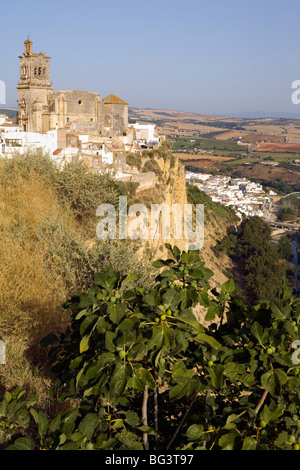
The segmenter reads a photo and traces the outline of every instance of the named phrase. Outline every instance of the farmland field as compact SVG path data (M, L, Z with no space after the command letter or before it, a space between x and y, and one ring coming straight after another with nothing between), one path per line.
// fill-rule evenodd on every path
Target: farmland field
M192 165L201 167L204 166L210 166L222 164L230 160L232 160L232 157L228 157L218 156L208 154L204 155L194 154L178 153L174 153L174 155L178 158L185 164L191 163Z
M278 152L287 152L300 153L300 145L298 144L283 144L281 145L277 143L265 142L267 143L259 143L255 146L257 151Z

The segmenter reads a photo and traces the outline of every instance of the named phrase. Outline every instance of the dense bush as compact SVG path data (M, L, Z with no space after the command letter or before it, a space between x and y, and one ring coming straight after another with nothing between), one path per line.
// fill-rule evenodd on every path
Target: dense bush
M289 237L285 236L284 236L279 240L278 247L279 253L281 258L287 260L287 262L290 258L292 253L292 244Z
M205 217L209 220L213 217L223 219L228 223L236 224L239 219L234 210L231 208L222 204L213 202L209 196L205 192L200 190L195 186L187 184L187 196L189 204L204 204L205 208Z
M213 273L205 267L197 251L183 252L169 246L170 259L155 262L155 267L161 269L154 282L146 288L140 288L135 274L122 276L111 267L96 274L93 283L87 292L73 295L65 305L71 312L69 328L59 338L52 334L43 340L42 345L49 348L48 360L58 380L52 394L66 403L73 398L78 404L49 418L34 406L32 398L24 398L19 391L5 396L0 406L1 441L6 449L31 449L174 450L299 450L300 400L299 362L293 341L299 340L300 305L299 298L291 297L291 290L282 286L275 301L264 301L250 308L238 295L234 281L227 281L218 292L210 287L209 280ZM205 311L209 326L205 327L196 320L192 312L194 307L200 304Z
M96 226L99 220L96 216L96 209L101 202L116 204L121 188L107 175L92 175L85 166L79 163L71 163L59 171L53 162L47 157L37 154L29 154L22 158L16 157L1 161L0 170L0 256L0 332L7 345L7 363L4 372L0 374L0 386L9 389L17 385L38 394L39 400L43 400L49 385L49 380L38 373L36 367L43 358L37 346L40 339L51 330L57 332L65 330L68 317L61 305L72 291L87 289L91 283L95 272L108 267L110 260L122 273L128 269L136 271L143 283L148 282L151 272L149 266L152 252L142 251L138 241L100 240L96 237Z
M300 196L295 195L291 195L282 199L280 202L280 207L278 213L278 218L283 221L287 221L297 219L295 218L300 217Z
M13 158L2 161L1 170L2 170L1 179L2 184L9 187L12 185L16 174L20 174L24 180L33 172L43 178L45 185L50 187L55 190L59 203L64 207L70 210L77 220L85 225L86 234L94 233L94 227L96 210L99 204L104 203L117 204L119 195L123 194L124 190L123 186L117 182L107 173L101 174L90 172L86 164L81 160L70 162L60 167L48 156L41 153L29 153L21 157L16 156Z
M271 300L275 298L279 287L286 273L286 263L281 259L277 248L271 241L271 228L264 220L256 216L244 219L235 232L227 235L217 246L218 250L227 252L235 261L243 281L243 289L248 302L254 303L261 299L266 299Z

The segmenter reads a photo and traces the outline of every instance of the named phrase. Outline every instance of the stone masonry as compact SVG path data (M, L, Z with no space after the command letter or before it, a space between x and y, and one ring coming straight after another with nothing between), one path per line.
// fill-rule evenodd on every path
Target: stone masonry
M42 133L59 128L67 128L74 132L83 132L95 135L109 136L126 135L128 127L128 103L114 95L101 99L98 93L79 90L53 91L53 87L50 81L50 58L44 52L34 53L32 40L28 39L24 42L25 48L24 52L20 57L20 79L18 83L18 123L25 131Z

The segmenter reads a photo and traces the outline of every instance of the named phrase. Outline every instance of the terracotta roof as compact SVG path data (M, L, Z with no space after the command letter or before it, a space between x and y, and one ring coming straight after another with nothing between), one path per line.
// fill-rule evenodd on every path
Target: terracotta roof
M109 95L103 99L104 103L107 104L124 104L126 105L129 104L115 95L113 94L111 94Z
M56 149L53 153L53 155L59 155L62 151L62 149Z

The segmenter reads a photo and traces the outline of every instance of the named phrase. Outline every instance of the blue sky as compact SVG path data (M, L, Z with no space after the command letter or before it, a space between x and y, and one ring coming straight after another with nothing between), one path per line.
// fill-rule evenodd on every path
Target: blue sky
M51 78L54 89L80 89L98 92L101 97L114 93L127 101L129 106L179 110L205 114L228 114L257 111L300 113L300 107L291 103L291 83L300 78L300 1L295 0L154 0L147 2L143 0L72 0L54 0L47 2L32 0L18 0L0 5L1 28L0 79L5 81L7 89L7 106L16 106L17 95L16 86L19 75L19 56L23 51L25 38L30 35L35 52L44 51L51 56Z

